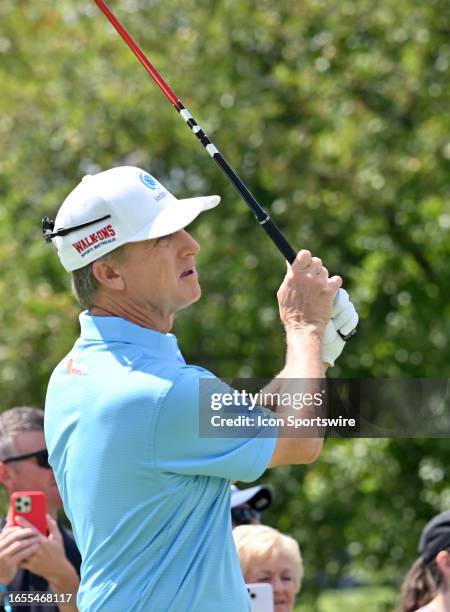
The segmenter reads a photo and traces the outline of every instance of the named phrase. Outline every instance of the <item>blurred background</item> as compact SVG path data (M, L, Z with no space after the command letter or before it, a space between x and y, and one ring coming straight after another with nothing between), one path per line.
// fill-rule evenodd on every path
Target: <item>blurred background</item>
M301 0L110 0L109 5L296 248L308 248L323 259L330 272L341 274L361 317L358 335L351 342L330 375L337 377L403 377L448 378L450 357L449 207L450 117L449 112L450 0ZM275 295L285 271L285 262L260 229L248 209L92 1L49 0L45 2L0 0L0 234L0 410L23 404L43 406L49 374L78 336L78 307L70 293L69 280L51 246L41 240L40 221L44 215L54 216L61 202L83 176L117 165L137 165L151 172L179 197L221 193L223 204L197 221L192 233L201 244L199 271L204 293L201 302L179 315L175 329L188 362L204 365L222 377L271 376L283 366L284 344ZM263 480L274 488L275 504L264 516L266 522L297 537L305 557L306 582L299 599L299 611L393 610L400 579L414 558L420 529L434 513L450 508L449 444L447 439L328 440L321 459L312 467L283 468L266 474Z

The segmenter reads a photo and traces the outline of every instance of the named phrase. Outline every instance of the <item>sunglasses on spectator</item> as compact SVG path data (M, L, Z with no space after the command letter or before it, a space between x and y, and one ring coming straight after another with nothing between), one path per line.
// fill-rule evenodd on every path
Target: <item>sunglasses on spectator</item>
M48 449L41 449L33 452L15 456L10 457L3 459L3 463L8 463L16 461L20 461L32 458L36 458L37 465L43 468L50 469L51 467L48 461Z

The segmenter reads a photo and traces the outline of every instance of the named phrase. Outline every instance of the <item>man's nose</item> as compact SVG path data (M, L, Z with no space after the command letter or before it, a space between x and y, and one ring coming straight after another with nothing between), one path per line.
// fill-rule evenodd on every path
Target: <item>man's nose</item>
M187 254L191 254L195 255L199 252L200 248L199 244L186 230L182 230L183 238L183 251Z

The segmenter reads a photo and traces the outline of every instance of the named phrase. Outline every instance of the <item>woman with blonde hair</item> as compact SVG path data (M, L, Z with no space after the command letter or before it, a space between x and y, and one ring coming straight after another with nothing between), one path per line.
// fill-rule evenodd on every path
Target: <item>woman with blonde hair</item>
M233 531L233 536L240 561L244 579L247 584L258 583L270 583L273 589L274 597L274 612L292 612L295 604L295 598L300 589L303 576L303 566L299 546L293 538L265 525L243 525L236 527Z
M450 612L450 511L446 511L434 517L425 527L420 538L419 547L420 556L414 563L405 578L402 588L399 612Z

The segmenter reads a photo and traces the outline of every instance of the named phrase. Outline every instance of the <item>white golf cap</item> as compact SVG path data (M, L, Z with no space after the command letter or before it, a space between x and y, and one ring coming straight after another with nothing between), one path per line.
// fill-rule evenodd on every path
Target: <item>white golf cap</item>
M217 206L221 200L218 195L178 200L161 184L147 172L136 167L126 166L114 168L94 175L85 176L79 184L64 201L56 217L53 231L44 231L44 236L48 234L57 250L60 259L66 271L72 271L83 267L124 244L169 235L187 226L203 211Z
M272 501L272 494L269 487L262 485L252 487L245 489L240 489L234 485L231 485L231 508L234 508L243 504L247 503L257 511L263 511L271 505Z

